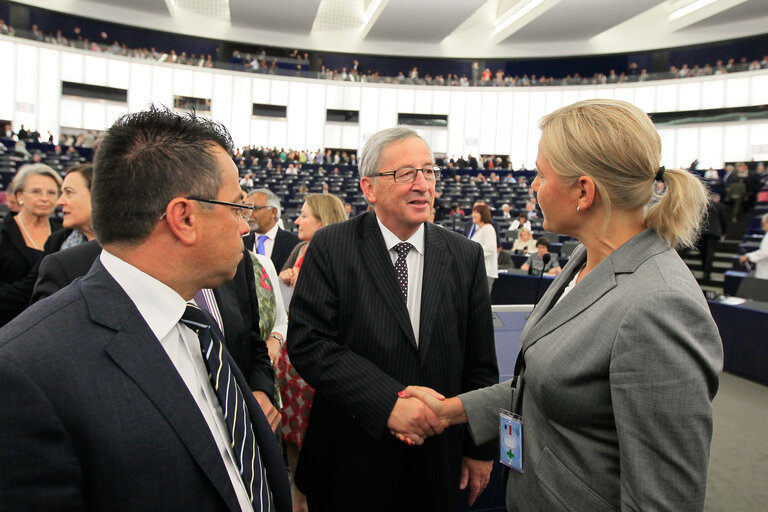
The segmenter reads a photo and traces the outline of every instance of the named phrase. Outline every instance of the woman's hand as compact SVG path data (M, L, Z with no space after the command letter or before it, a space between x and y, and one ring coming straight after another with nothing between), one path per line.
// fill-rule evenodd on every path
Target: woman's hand
M279 275L280 278L285 285L293 287L295 284L296 279L298 272L293 268L289 268L282 271Z

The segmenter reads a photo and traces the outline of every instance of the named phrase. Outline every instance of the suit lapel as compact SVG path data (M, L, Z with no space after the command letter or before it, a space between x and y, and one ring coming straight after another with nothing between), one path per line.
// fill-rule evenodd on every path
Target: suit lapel
M420 321L419 350L421 365L425 363L427 353L431 343L431 336L437 313L438 305L443 303L438 298L442 296L445 283L446 269L451 267L451 257L444 239L439 232L440 228L425 222L425 249L422 282L422 291Z
M181 378L160 344L129 298L106 271L98 259L91 271L83 280L81 288L93 321L117 332L105 347L105 351L115 364L138 385L172 427L202 471L211 481L231 510L239 510L238 501L227 472L207 424Z
M403 295L398 286L393 265L374 214L368 213L361 223L361 249L363 260L370 267L370 275L376 288L379 292L395 320L407 336L413 347L417 350L417 346L406 304L403 299Z

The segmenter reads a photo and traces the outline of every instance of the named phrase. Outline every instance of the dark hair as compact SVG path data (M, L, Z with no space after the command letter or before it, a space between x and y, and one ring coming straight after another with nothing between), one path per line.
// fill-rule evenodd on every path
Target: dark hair
M517 214L517 219L523 218L524 217L527 222L528 219L527 212L521 212Z
M550 247L550 241L545 237L541 237L537 239L536 243L536 247L542 245L546 247L548 250Z
M93 163L88 163L71 167L67 170L66 175L73 173L78 173L82 176L86 183L87 189L90 190L92 186L93 180Z
M478 212L481 217L481 222L487 224L491 224L492 220L490 209L487 205L483 204L473 206L473 212Z
M183 114L175 113L166 107L153 105L149 110L122 116L109 128L95 156L92 192L92 219L94 231L102 244L112 243L139 244L147 238L168 204L174 197L195 196L207 199L215 198L221 186L221 175L215 158L209 151L218 146L231 154L233 145L230 134L223 125L191 113Z

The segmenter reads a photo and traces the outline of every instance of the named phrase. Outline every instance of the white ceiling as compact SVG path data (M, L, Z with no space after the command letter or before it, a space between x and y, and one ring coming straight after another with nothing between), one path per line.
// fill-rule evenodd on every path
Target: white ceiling
M515 7L518 0L280 0L276 2L260 0L84 0L46 0L45 8L64 13L182 34L273 46L348 53L470 58L500 58L558 56L630 52L706 43L768 33L768 0L720 0L696 13L674 23L669 22L669 14L682 0L548 0L494 37L493 28L498 20ZM229 5L230 21L219 21L198 13L207 13ZM34 7L40 7L40 0L16 0Z

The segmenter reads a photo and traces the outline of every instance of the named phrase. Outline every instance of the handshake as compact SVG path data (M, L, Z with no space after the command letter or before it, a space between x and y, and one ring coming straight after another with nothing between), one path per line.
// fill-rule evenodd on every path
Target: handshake
M411 445L421 445L427 437L442 433L446 427L467 421L463 405L458 397L446 399L443 395L430 388L418 386L409 386L404 390L398 393L398 398L388 420L387 425L391 433L401 441Z

